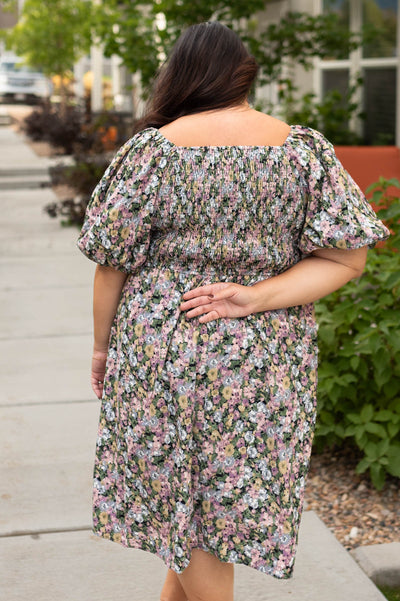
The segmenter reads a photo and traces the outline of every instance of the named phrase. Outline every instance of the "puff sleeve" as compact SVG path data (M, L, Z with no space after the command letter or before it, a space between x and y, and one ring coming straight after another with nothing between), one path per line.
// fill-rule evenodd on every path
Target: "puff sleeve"
M361 190L337 158L332 144L320 133L310 128L302 128L303 139L309 154L307 158L308 168L308 198L304 221L299 241L299 249L304 255L320 248L355 249L368 245L372 247L380 240L386 240L391 233L377 217Z
M145 262L149 246L155 193L159 183L160 149L156 149L138 134L132 138L117 152L94 191L87 208L83 225L77 243L78 248L90 259L99 264L110 266L129 274Z

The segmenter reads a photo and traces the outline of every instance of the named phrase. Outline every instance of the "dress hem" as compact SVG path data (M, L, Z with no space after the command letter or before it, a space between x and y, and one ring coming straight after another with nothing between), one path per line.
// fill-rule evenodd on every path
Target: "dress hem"
M268 563L260 568L252 565L251 564L251 559L245 556L238 556L238 561L231 561L225 557L220 556L216 551L205 546L197 546L190 549L201 549L213 555L223 563L240 564L253 569L280 580L290 580L293 576L293 566L286 570L274 571L268 572ZM92 533L98 537L121 546L128 549L130 548L145 551L157 556L164 564L167 568L172 570L178 574L182 574L186 567L179 571L175 563L167 562L159 550L156 546L152 547L146 545L145 541L136 541L137 544L128 543L128 544L122 541L117 541L106 537L94 527L92 527ZM191 554L188 558L188 566L191 559ZM250 561L245 561L246 559ZM262 569L266 567L267 569Z

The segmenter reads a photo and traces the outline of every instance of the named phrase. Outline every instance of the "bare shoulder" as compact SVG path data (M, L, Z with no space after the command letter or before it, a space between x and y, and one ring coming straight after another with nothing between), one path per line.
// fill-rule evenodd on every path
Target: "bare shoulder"
M218 111L183 116L161 127L160 132L172 142L176 144L185 146L206 145L279 145L283 144L290 132L290 126L281 120L256 110L237 110L227 109Z
M289 135L291 128L289 124L284 121L265 113L258 111L254 111L254 124L262 128L263 133L268 131L268 134L275 134L279 136L285 136Z
M282 120L266 113L259 111L254 110L255 116L257 118L267 126L273 128L281 128L282 130L290 128L289 124Z

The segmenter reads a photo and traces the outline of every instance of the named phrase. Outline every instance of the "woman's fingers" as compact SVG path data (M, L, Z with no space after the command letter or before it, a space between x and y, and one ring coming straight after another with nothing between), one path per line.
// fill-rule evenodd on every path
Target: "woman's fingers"
M207 304L201 304L190 310L186 313L187 317L192 318L190 317L195 317L207 312L208 312L214 308L212 304L209 303L209 300Z
M196 297L203 296L214 295L218 292L227 287L231 285L229 282L215 282L217 283L210 284L203 286L198 287L188 291L183 294L183 300L189 300Z
M104 382L102 381L97 379L97 376L92 375L91 380L92 389L94 392L98 399L102 398Z
M205 285L207 286L203 286L196 288L192 289L184 293L182 298L186 300L188 300L202 295L206 296L213 293L212 289L214 285Z
M214 292L211 288L212 285L191 290L183 295L184 300L189 294L191 298L183 302L180 306L181 310L186 311L195 307L212 303L232 297L236 291L235 287L228 283L221 289L217 289L218 284L214 285Z
M94 350L92 358L91 383L92 388L98 399L101 399L103 394L104 380L106 367L107 355L107 351L102 351Z
M184 301L180 304L180 309L187 312L186 314L187 318L199 317L199 323L205 323L228 315L226 301L234 296L237 292L237 286L231 283L221 282L204 286L189 291L183 295Z
M216 283L199 287L189 291L183 295L183 301L180 306L180 310L185 311L188 318L199 317L200 323L205 323L220 318L235 318L247 316L252 312L252 302L253 295L252 288L247 286L230 282L218 282Z
M221 316L218 312L217 310L212 310L199 318L199 322L204 323L206 323L220 318Z
M180 306L181 310L186 311L202 305L206 305L210 304L211 300L209 296L200 296L192 299L188 301L183 302Z

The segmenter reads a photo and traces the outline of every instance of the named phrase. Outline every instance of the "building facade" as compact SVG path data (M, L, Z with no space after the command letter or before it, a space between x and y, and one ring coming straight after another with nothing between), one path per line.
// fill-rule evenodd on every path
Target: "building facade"
M281 0L267 5L266 20L278 20L280 15L289 10L309 13L315 15L334 12L339 16L340 26L355 33L375 31L372 37L366 37L360 47L341 60L328 59L324 60L315 59L313 71L306 72L298 67L294 69L294 83L303 94L312 90L320 101L326 92L336 88L344 95L357 79L362 78L353 98L359 105L365 117L354 121L348 125L360 135L362 141L367 145L400 145L400 0Z
M312 71L306 71L294 63L289 71L300 94L313 91L319 101L327 91L337 89L345 95L358 77L362 80L353 97L366 117L362 119L354 119L349 125L367 145L400 145L400 0L277 0L266 4L266 10L259 18L259 28L277 21L288 11L306 12L313 15L334 12L339 16L340 27L358 33L374 29L375 33L372 38L366 38L360 47L341 60L329 59L323 60L315 59ZM122 110L134 110L137 115L141 110L138 77L133 77L121 66L118 58L104 59L101 48L94 46L90 56L83 58L75 69L78 96L83 94L82 78L85 71L91 70L93 74L92 103L94 110L101 110L102 97L101 93L102 77L105 73L111 77L115 108ZM270 86L259 91L259 97L274 105L277 101L277 90ZM6 27L14 24L16 16L0 13L0 26ZM23 0L18 0L18 8L22 8Z

